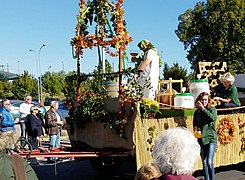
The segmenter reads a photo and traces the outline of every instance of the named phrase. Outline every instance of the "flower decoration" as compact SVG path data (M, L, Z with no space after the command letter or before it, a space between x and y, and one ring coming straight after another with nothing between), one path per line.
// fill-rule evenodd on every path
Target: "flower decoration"
M234 138L235 134L235 127L232 121L233 120L227 119L229 118L224 118L221 122L219 126L218 127L218 132L217 130L218 136L218 138L221 144L225 145L230 143Z
M120 49L121 51L125 50L128 43L132 41L132 37L129 36L129 32L126 29L126 23L124 19L124 15L123 4L124 0L118 0L115 5L108 0L97 0L89 1L85 4L85 0L81 0L79 5L80 9L79 15L77 17L76 35L71 41L71 45L75 47L75 56L83 55L83 49L89 48L91 49L95 46L101 46L105 48L107 53L111 56L118 56ZM94 33L89 33L88 22L92 26L94 22L96 24ZM111 52L110 48L115 48L115 52ZM110 20L107 19L110 17Z
M128 124L131 117L132 113L134 110L134 102L130 100L121 100L119 101L120 105L120 108L118 112L112 111L107 110L105 103L104 97L99 95L94 94L89 92L84 92L77 100L71 99L66 101L66 106L68 107L69 111L70 119L73 124L76 124L77 127L83 128L87 122L94 121L99 121L103 123L104 123L104 127L108 126L112 129L119 133L121 137L125 138L125 126Z
M141 117L144 118L149 118L149 114L151 117L151 118L155 118L155 115L158 113L160 113L159 108L159 103L156 101L152 99L148 98L143 98L138 102L140 103L140 107Z
M245 121L243 120L238 116L238 122L239 128L243 128L245 125Z

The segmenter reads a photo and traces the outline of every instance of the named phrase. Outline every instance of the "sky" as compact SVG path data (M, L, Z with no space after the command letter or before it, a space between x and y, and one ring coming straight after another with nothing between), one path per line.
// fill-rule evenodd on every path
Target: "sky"
M18 74L23 74L24 70L35 76L38 74L37 62L40 60L40 69L42 74L48 71L55 72L62 70L68 71L76 71L76 59L72 59L70 41L75 35L76 17L79 11L79 0L9 0L1 2L0 11L0 70L3 70ZM127 23L127 29L133 40L129 45L127 49L128 56L131 51L138 50L137 45L142 39L146 39L152 42L155 46L158 52L162 52L162 60L170 66L177 62L189 72L190 68L190 64L186 58L187 53L175 33L178 25L178 16L183 13L189 8L193 9L198 0L124 0L125 19ZM93 71L98 62L98 57L96 48L93 50L84 50L84 56L81 60L81 72L88 73ZM107 55L105 56L113 66L116 72L118 69L118 58L112 58ZM132 63L128 62L125 67L133 67ZM42 47L43 43L46 46Z

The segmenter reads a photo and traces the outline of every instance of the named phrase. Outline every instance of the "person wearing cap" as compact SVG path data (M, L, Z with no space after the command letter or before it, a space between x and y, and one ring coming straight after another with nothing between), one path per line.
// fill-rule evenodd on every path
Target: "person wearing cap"
M157 92L158 88L159 74L159 57L157 53L157 51L154 46L150 41L146 40L142 40L138 45L138 46L144 53L144 59L140 64L138 68L138 69L140 72L140 76L138 81L141 86L144 87L144 86L147 82L151 83L149 84L150 86L149 87L145 87L143 97L146 98L155 99Z

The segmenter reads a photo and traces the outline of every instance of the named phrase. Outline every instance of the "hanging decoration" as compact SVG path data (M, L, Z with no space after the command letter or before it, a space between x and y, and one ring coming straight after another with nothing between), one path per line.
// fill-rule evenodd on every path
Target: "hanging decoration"
M108 0L94 0L85 2L85 0L80 0L79 6L80 10L79 14L77 15L76 36L71 40L71 44L75 49L74 55L77 57L79 56L83 57L83 50L87 48L91 49L95 46L102 46L109 55L114 57L119 55L119 51L125 51L128 43L132 41L132 37L129 36L129 32L126 29L126 23L124 19L124 15L123 4L124 0L119 0L114 4ZM94 27L95 29L94 33L90 33L91 27Z
M217 132L218 136L218 140L219 140L221 144L225 145L230 143L234 138L235 134L235 128L234 124L231 119L227 118L223 118L225 119L222 119L220 125L219 124Z

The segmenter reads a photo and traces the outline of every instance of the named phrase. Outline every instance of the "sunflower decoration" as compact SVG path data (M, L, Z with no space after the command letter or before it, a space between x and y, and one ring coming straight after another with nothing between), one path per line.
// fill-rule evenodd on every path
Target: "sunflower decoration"
M225 145L230 143L234 138L235 134L235 126L233 122L228 118L224 118L223 120L222 118L220 125L218 127L218 132L217 130L218 136L218 140L219 140L221 144Z

